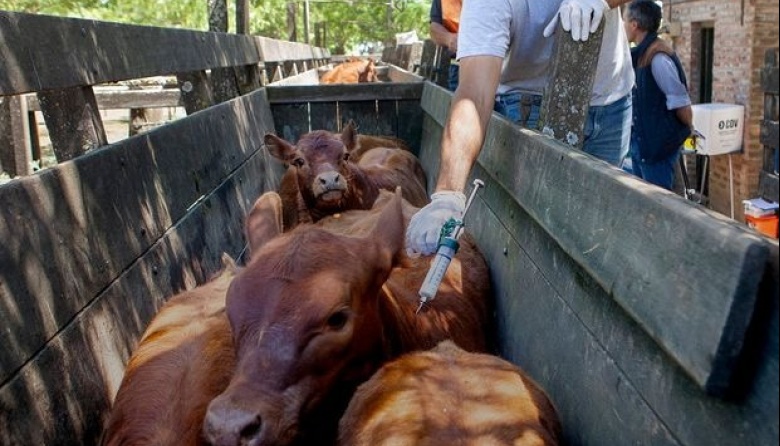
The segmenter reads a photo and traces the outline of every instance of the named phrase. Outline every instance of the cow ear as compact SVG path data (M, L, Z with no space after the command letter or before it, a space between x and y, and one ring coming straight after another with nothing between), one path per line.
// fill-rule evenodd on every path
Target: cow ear
M376 224L369 237L377 243L381 255L386 256L385 260L390 264L404 246L405 234L405 226L402 207L402 199L401 188L397 187L395 193L382 210Z
M271 133L267 133L264 138L264 142L270 154L281 161L287 163L291 163L297 156L297 150L294 145L283 139Z
M255 202L247 218L245 226L245 234L248 245L248 253L255 252L261 248L266 243L277 236L282 233L282 200L278 193L274 192L266 192L259 198Z
M352 152L357 146L357 133L355 121L351 120L344 126L341 136L341 139L346 148L348 152Z

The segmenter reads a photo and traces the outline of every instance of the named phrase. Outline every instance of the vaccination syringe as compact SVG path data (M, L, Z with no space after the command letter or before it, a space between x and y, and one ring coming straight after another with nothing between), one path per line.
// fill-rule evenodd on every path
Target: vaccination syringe
M459 247L458 239L463 231L464 224L463 220L474 199L479 188L484 186L484 182L476 178L473 183L473 188L465 205L465 208L460 220L451 217L444 225L441 230L436 254L432 262L425 279L419 291L420 301L416 313L419 313L423 306L434 299L443 278L452 259L455 255Z

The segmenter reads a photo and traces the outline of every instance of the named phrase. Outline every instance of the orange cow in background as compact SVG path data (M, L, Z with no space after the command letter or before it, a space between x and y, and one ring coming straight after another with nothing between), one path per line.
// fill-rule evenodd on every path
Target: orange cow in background
M366 60L352 60L341 63L321 76L320 83L323 84L353 83L374 82L379 82L375 63L373 59Z

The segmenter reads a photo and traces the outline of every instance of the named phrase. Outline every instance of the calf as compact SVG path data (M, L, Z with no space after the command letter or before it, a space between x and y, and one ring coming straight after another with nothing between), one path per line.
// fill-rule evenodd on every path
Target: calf
M301 225L268 241L268 236L251 237L252 260L234 280L228 292L227 311L237 351L237 369L226 391L211 402L204 424L204 434L214 445L329 445L335 441L338 420L356 387L388 360L408 351L431 347L450 337L469 350L486 350L489 281L484 261L467 242L453 261L435 304L416 317L417 291L427 269L427 262L405 258L403 249L405 225L413 208L403 204L399 194L384 193L371 211L351 211L321 220L317 225ZM281 201L277 199L257 202L274 208L251 213L265 216L281 213Z
M415 206L421 207L428 202L425 174L417 158L411 153L397 147L392 139L386 139L393 147L374 147L368 150L364 150L353 124L349 122L340 135L325 131L313 131L302 136L296 146L272 134L265 135L265 144L272 155L290 166L281 181L279 190L284 206L284 229L289 229L300 223L317 221L325 216L351 209L370 209L382 188L391 191L400 186L406 199ZM381 138L363 140L366 146L380 143ZM356 162L351 159L353 150L361 150L360 159Z
M320 79L320 83L325 84L350 83L379 82L375 63L372 58L367 60L355 60L347 61L335 66L334 68L323 74Z
M340 422L339 431L339 446L437 445L492 446L550 446L560 444L561 429L556 410L544 391L518 367L496 356L466 352L450 341L444 341L432 350L407 354L385 365L369 380L359 387Z
M229 324L224 310L227 289L237 270L231 259L223 255L224 269L220 275L203 285L170 298L150 323L129 361L112 408L102 442L104 446L133 445L205 445L201 435L202 423L209 402L224 390L231 377L235 361L235 357Z

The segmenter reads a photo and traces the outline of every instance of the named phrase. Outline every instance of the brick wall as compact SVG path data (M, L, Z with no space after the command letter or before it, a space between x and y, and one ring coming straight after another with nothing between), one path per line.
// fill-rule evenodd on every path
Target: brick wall
M758 180L763 158L763 149L759 142L759 128L763 113L763 94L760 83L760 70L763 64L765 49L778 47L779 0L720 0L664 1L664 18L672 30L680 30L672 34L672 42L690 78L691 98L698 103L701 76L700 67L701 28L713 28L714 34L712 101L745 105L745 115L744 152L735 154L710 157L709 196L711 209L729 216L731 212L731 199L729 175L729 158L731 158L735 219L744 221L741 200L757 197L758 193Z

